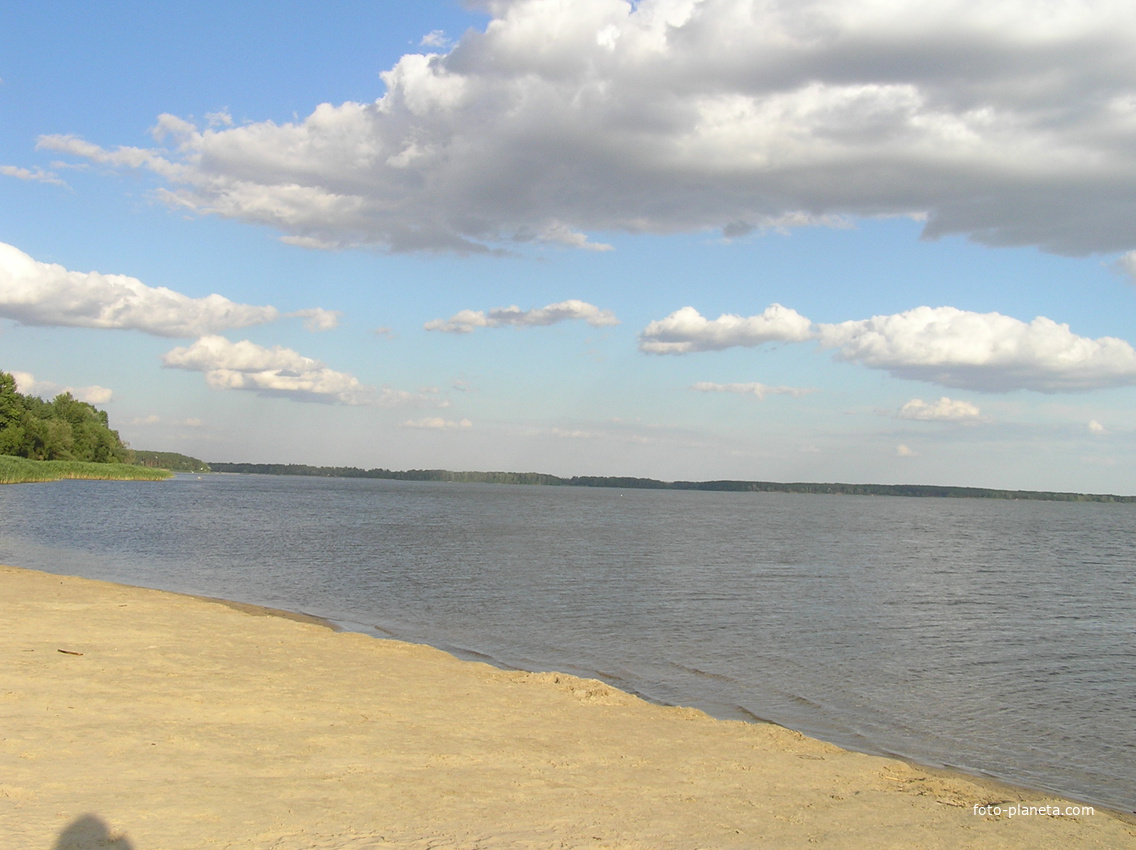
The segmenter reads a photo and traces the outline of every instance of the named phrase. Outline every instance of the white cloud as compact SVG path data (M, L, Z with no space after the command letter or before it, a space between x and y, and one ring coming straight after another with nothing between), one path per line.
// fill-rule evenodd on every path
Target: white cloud
M1101 435L1107 432L1104 426L1098 421L1094 419L1089 421L1087 425L1089 432L1095 435Z
M220 330L276 321L280 314L274 307L237 304L217 294L195 299L163 287L150 287L135 278L124 275L69 271L62 266L37 261L11 245L0 243L0 316L25 324L98 328L133 329L164 337L192 337Z
M898 414L898 418L922 421L951 421L955 422L976 421L981 417L980 409L972 403L961 400L953 400L945 396L934 402L928 403L919 398L913 399L904 404Z
M287 315L305 319L305 328L312 332L317 332L336 329L343 312L318 308L309 308L290 313Z
M249 341L232 342L220 336L213 335L200 338L190 346L175 348L163 356L162 361L165 367L203 372L209 384L217 389L250 390L262 395L284 396L295 400L353 405L379 403L380 398L373 388L364 385L350 374L331 370L318 361L301 355L293 350L277 346L266 348Z
M640 335L639 348L644 352L656 354L676 354L723 349L736 346L753 347L769 342L795 342L810 339L814 334L810 321L793 310L773 303L760 315L745 317L725 313L712 321L705 318L693 307L683 307L661 320L652 321Z
M894 376L979 391L1000 392L1024 389L1050 393L1136 384L1136 349L1123 340L1111 337L1092 339L1073 334L1068 326L1040 316L1029 323L996 313L974 313L950 307L929 308L924 306L903 313L819 326L822 346L836 349L837 358L890 372Z
M72 388L68 387L63 388L65 392L71 392L76 399L95 405L100 405L109 402L113 399L113 392L111 389L97 385L92 385L88 386Z
M522 310L516 306L492 309L488 311L461 310L447 320L437 319L424 323L424 329L452 333L468 333L478 328L509 326L520 327L546 326L563 321L582 320L593 326L611 326L619 323L612 312L576 299L571 299L536 309Z
M439 417L429 417L416 420L408 420L403 422L402 426L408 428L432 430L460 430L472 428L473 424L469 419L465 418L458 420L449 420Z
M1116 265L1119 270L1130 277L1132 282L1136 283L1136 251L1129 251L1120 257L1117 261Z
M420 407L447 408L452 405L449 401L441 398L438 394L438 388L422 388L417 392L387 388L382 389L375 403L383 407Z
M916 457L920 456L918 452L912 449L905 444L900 444L896 447L895 456L903 458Z
M452 41L443 30L437 29L426 34L420 41L420 46L436 48L446 48L452 45Z
M234 122L230 113L223 109L216 112L210 113L206 113L205 117L208 124L213 127L222 126L233 126Z
M486 4L493 18L483 32L469 31L445 54L407 54L381 76L387 90L373 103L320 104L303 120L199 127L172 116L159 116L155 134L167 148L104 147L73 136L44 136L38 146L109 166L151 170L165 183L164 199L185 209L267 225L309 246L377 245L394 251L487 251L534 239L570 244L590 231L656 232L728 229L733 235L783 222L831 222L857 216L923 215L928 237L959 233L989 244L1030 244L1069 254L1136 249L1131 223L1136 199L1136 171L1130 154L1136 137L1136 67L1130 57L1136 34L1136 6L1124 0L960 3L955 0L585 0L514 0ZM422 42L429 48L446 47L441 33L430 33Z
M217 294L195 299L164 287L151 287L127 275L69 271L61 265L39 262L10 244L0 243L0 317L12 319L26 325L79 327L110 329L131 329L162 337L193 337L280 320L281 314L275 307L238 304ZM310 307L286 315L305 319L305 326L313 332L336 328L341 312Z
M799 397L816 392L816 390L783 386L771 386L756 382L740 383L729 383L697 382L690 388L700 392L720 392L755 396L758 400L764 400L767 395L789 395L793 397Z
M549 428L525 428L519 432L523 437L540 438L550 437L558 441L573 441L580 440L627 444L636 446L666 442L652 432L659 430L657 426L623 423L616 418L605 423L598 423L594 428L578 428L554 426Z
M55 185L66 186L69 185L55 174L38 167L34 170L10 165L0 165L0 174L22 180L40 182Z
M662 320L652 321L640 335L639 348L646 353L681 354L737 347L754 347L767 342L818 339L823 348L836 349L836 358L891 372L896 377L923 381L947 387L989 392L1006 392L1023 389L1049 393L1079 391L1136 384L1136 348L1118 337L1087 338L1072 333L1068 326L1040 316L1028 323L996 313L975 313L951 307L919 307L906 312L832 324L816 324L792 310L775 303L758 316L723 315L711 322L692 307L684 307Z
M104 405L113 398L116 397L114 391L98 384L92 384L89 386L65 386L58 392L68 392L73 395L76 399L89 403L89 405Z
M97 385L81 387L65 386L49 381L36 380L32 373L18 371L10 372L15 380L19 393L45 398L52 398L62 393L70 393L75 399L94 405L100 405L111 401L113 397L113 390Z

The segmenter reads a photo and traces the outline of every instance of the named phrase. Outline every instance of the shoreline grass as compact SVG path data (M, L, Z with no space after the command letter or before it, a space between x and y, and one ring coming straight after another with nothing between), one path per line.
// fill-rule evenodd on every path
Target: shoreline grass
M173 476L169 470L115 463L103 463L55 460L41 461L5 455L0 455L0 484L35 483L69 479L114 480L140 480L149 481L164 480Z

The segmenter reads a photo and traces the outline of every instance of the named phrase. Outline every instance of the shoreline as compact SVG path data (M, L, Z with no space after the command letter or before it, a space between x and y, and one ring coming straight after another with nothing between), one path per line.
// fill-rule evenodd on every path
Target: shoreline
M173 473L168 470L122 463L52 460L34 460L8 455L0 455L0 485L46 483L67 480L140 481L165 481L173 477Z
M329 620L253 605L0 566L5 664L0 670L0 708L6 719L0 748L14 769L0 779L2 831L14 837L13 847L45 848L88 815L104 824L103 840L123 835L134 850L156 847L630 847L877 846L1136 847L1136 818L1097 807L1093 816L974 815L976 806L1081 805L983 777L848 751L774 725L717 720L697 710L653 704L597 681L554 673L526 673L463 660L431 647L341 630Z
M696 711L715 721L772 726L842 750L872 757L894 760L943 779L954 777L967 779L994 792L1018 795L1041 795L1095 808L1098 812L1105 812L1136 827L1136 811L1130 812L1086 799L1065 795L1062 791L1020 784L979 771L973 771L957 766L924 763L913 757L880 749L870 750L842 745L746 711L747 718L720 717L701 708L659 700L649 695L596 678L559 671L533 671L507 664L487 654L474 650L446 647L406 639L379 627L328 618L312 614L199 594L159 591L221 605L252 616L270 616L319 626L338 633L361 634L372 639L425 647L442 653L464 663L483 664L505 672L532 675L551 675L588 682L597 682L630 697L658 707ZM107 582L125 587L149 588L112 582Z
M706 708L663 700L625 685L615 684L583 670L573 673L556 670L531 670L506 663L487 653L472 649L442 645L405 638L380 626L349 620L338 620L318 615L199 594L175 591L159 591L222 605L255 616L272 616L321 626L336 632L358 634L382 641L391 641L434 649L465 663L484 664L501 671L537 675L547 673L568 678L599 682L605 686L654 706L697 711L716 721L773 726L843 750L869 756L900 761L914 768L946 778L961 777L983 785L1020 795L1042 795L1092 807L1101 812L1106 812L1136 826L1136 811L1129 811L1084 797L1070 795L1058 789L1033 786L1001 778L988 772L954 765L924 762L915 757L877 747L858 747L831 740L818 734L805 732L775 720L760 716L739 706L731 707L743 717L714 713ZM144 588L140 586L109 582L123 586Z

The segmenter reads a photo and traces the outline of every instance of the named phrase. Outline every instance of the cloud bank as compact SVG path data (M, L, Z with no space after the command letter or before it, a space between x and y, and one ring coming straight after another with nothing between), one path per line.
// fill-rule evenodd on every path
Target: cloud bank
M1040 316L1028 323L996 313L977 313L950 307L920 307L902 313L832 324L816 324L790 309L774 303L760 315L745 317L729 314L708 321L692 307L684 307L664 319L651 322L640 335L640 350L655 354L682 354L738 347L754 347L770 342L794 342L815 339L840 360L887 371L897 377L923 381L946 387L989 392L1006 392L1023 389L1047 393L1083 391L1136 384L1136 350L1126 341L1112 337L1093 339L1074 334L1068 326Z
M0 317L11 319L26 325L136 330L161 337L190 338L279 320L283 316L275 307L238 304L217 294L195 299L163 287L150 287L139 280L125 275L69 271L60 265L40 262L11 245L0 242ZM309 329L328 329L335 326L339 314L318 307L292 314L306 318Z
M492 309L488 311L461 310L447 320L437 319L424 323L424 329L452 333L469 333L478 328L510 326L521 327L546 326L563 321L582 320L593 326L599 327L619 324L614 314L583 301L572 299L531 310L522 310L516 306Z
M157 177L160 197L181 209L269 226L293 243L318 248L377 246L393 251L485 252L532 242L599 248L585 234L598 232L663 233L717 229L730 237L773 225L840 222L856 216L919 215L929 238L958 233L991 245L1032 245L1063 254L1136 250L1136 164L1130 154L1136 139L1136 6L1123 0L959 3L954 0L583 0L514 0L486 4L493 17L483 32L470 30L452 47L437 33L424 41L439 52L406 55L381 76L386 92L370 103L321 104L302 121L198 125L169 114L158 117L154 147L106 147L69 135L42 136L39 147L110 167L147 170Z

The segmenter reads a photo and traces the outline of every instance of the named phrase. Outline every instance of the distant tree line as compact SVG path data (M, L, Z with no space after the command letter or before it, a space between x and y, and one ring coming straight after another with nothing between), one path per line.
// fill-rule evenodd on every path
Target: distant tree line
M110 428L107 414L88 403L78 401L68 391L58 395L50 402L34 396L26 396L18 392L14 376L0 371L0 454L36 460L57 460L105 463L130 463L132 453L116 432Z
M599 487L629 489L687 490L927 497L950 498L987 498L1055 501L1136 502L1135 496L1039 491L1025 491L933 485L892 485L720 480L699 482L681 481L669 482L647 478L602 476L576 476L569 478L540 473L421 470L396 471L382 468L334 467L293 464L267 464L210 462L213 472L447 482Z
M466 472L442 470L415 470L399 471L379 468L363 469L356 467L335 467L294 464L269 464L210 462L209 466L213 472L324 477L359 478L418 481L437 481L461 483L523 484L528 485L559 485L569 483L564 479L552 475L537 473L497 472Z
M211 472L210 466L204 462L196 458L175 452L154 451L133 449L134 463L140 466L165 469L175 472Z

